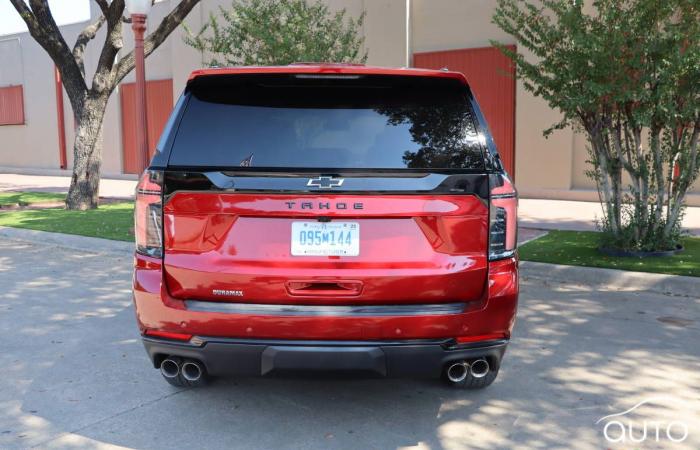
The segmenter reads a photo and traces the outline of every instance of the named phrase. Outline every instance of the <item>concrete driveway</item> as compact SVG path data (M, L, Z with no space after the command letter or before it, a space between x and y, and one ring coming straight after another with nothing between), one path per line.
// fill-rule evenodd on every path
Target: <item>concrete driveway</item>
M488 390L473 392L451 390L434 381L278 378L220 380L205 389L179 390L167 385L149 364L137 333L130 301L130 255L126 253L89 253L48 245L4 239L0 241L0 438L0 448L108 448L117 447L155 449L194 448L239 448L352 449L420 447L433 449L560 448L631 448L605 442L602 423L595 424L602 416L622 412L645 400L650 401L624 417L662 422L659 443L652 434L635 448L700 449L700 299L638 292L600 291L524 279L519 321L498 380ZM685 425L689 433L681 443L675 443L664 434L669 420L677 421L670 436L679 440ZM609 437L618 438L621 431L611 428Z

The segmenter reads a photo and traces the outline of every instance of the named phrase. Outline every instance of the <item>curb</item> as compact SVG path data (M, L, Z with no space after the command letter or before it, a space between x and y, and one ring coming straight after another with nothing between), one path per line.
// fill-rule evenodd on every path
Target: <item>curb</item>
M667 295L696 298L700 296L700 278L684 276L639 272L577 266L558 265L528 261L520 261L521 276L525 279L534 279L562 283L574 284L593 289L626 291L633 292L652 292Z
M74 249L92 253L109 253L118 254L121 256L128 256L132 254L134 250L134 244L131 242L118 241L84 236L50 232L35 230L0 226L0 239L6 239L22 241L38 244Z
M519 235L520 237L520 230L524 233L530 232L531 233L540 233L533 236L527 239L521 240L523 241L518 240L517 245L519 248L523 245L541 238L547 235L551 230L544 229L540 228L533 228L521 226L520 227L520 223L518 227Z

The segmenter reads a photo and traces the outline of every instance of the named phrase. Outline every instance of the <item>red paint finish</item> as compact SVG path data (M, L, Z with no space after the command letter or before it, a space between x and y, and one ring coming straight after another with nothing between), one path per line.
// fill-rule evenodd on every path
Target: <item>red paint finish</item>
M21 125L25 123L23 99L23 86L21 85L14 86L0 87L0 125Z
M335 74L342 75L392 75L446 78L450 78L458 80L466 85L466 78L461 72L453 71L431 70L412 68L389 68L368 66L353 64L299 64L286 66L246 67L216 68L193 70L188 79L188 83L199 77L208 76L246 74L306 74L310 75L319 74L331 75Z
M513 326L518 296L518 275L517 262L515 258L489 263L488 288L474 309L468 309L462 314L437 316L342 317L245 315L187 311L183 300L172 297L163 283L160 260L137 254L134 278L134 298L139 326L143 333L146 329L196 335L272 339L365 340L443 338L488 336L492 335L509 336Z
M447 68L464 74L486 118L502 160L509 174L514 178L515 172L515 68L510 59L504 55L495 47L463 49L414 54L414 66L434 69ZM511 50L515 50L515 46L510 46Z
M147 112L149 161L155 151L156 144L162 132L173 107L172 79L156 80L147 81ZM136 134L137 123L135 83L122 83L120 87L122 127L123 162L124 173L141 173L142 164L139 158L138 145Z
M59 165L61 169L67 169L67 155L65 129L64 106L62 82L60 73L57 67L54 67L55 92L56 98L57 121L59 148Z
M164 207L164 273L169 292L173 297L219 301L227 299L212 294L212 289L245 290L245 298L258 303L339 304L338 298L289 291L287 282L362 283L362 295L344 296L344 304L424 303L452 301L472 301L480 299L485 285L487 266L486 254L488 209L477 197L464 195L428 196L406 195L384 195L380 197L340 195L305 196L183 192L176 194ZM302 220L317 220L319 211L301 208L307 202L348 205L348 209L324 209L323 216L357 222L360 227L360 255L352 257L325 256L291 257L290 242L292 222ZM363 209L352 209L355 204L361 204Z

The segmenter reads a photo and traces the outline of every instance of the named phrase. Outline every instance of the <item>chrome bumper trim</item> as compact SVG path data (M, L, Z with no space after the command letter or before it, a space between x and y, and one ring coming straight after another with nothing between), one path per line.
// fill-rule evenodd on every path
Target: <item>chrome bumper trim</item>
M234 314L255 315L292 316L331 316L335 317L404 316L426 316L459 314L465 311L466 303L416 304L386 305L367 305L347 306L311 305L267 304L233 303L201 301L197 300L185 300L187 310L198 312L214 312Z

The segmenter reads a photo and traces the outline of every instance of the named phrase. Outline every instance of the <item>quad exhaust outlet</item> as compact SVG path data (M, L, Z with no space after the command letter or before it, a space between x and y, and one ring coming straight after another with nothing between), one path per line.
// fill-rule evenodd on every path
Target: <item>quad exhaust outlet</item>
M160 367L161 374L167 379L175 382L179 379L183 379L191 383L197 383L206 379L206 371L203 365L200 361L192 359L185 359L175 356L168 356L161 362Z
M485 359L481 358L476 360L471 363L470 368L471 373L474 378L481 378L485 377L488 373L490 369L489 362Z
M470 374L474 378L483 378L490 372L490 366L487 360L483 358L480 358L470 362L466 361L457 361L448 364L445 372L448 380L453 383L459 383L465 380Z
M197 361L191 360L187 360L182 364L181 369L182 376L187 380L191 382L195 382L200 380L204 373L204 369L202 365Z
M458 383L464 380L468 376L469 372L469 364L465 361L453 363L447 367L447 377L451 383Z
M180 371L180 366L178 362L174 359L170 358L166 358L161 362L160 367L161 374L166 378L176 378Z

